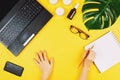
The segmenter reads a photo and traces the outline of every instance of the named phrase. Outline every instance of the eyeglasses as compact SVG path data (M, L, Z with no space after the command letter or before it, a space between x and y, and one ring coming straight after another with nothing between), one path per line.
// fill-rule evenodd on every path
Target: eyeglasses
M70 31L75 34L79 33L80 38L86 40L90 37L89 35L80 29L72 25L70 27Z

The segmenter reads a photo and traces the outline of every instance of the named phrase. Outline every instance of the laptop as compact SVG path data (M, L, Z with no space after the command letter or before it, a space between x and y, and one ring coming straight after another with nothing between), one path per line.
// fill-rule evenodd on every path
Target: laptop
M16 57L25 47L34 37L43 27L52 17L52 14L45 9L40 3L35 0L0 0L0 42L4 44Z

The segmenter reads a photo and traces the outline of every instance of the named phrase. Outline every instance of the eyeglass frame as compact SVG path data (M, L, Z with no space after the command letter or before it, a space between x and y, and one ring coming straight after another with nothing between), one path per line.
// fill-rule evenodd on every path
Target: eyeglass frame
M82 30L72 25L70 27L70 31L75 34L79 33L80 35L81 33L85 34L87 38L85 40L89 38L90 36ZM79 32L75 33L72 31L72 28L74 28ZM80 36L80 38L81 38L81 37ZM83 38L82 37L82 39L83 39Z

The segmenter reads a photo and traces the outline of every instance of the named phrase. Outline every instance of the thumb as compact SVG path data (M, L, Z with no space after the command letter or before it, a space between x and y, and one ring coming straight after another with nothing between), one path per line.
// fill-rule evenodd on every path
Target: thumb
M54 57L50 58L50 63L52 67L54 63L54 58L52 58Z
M89 51L89 49L85 51L83 55L82 59L84 59Z

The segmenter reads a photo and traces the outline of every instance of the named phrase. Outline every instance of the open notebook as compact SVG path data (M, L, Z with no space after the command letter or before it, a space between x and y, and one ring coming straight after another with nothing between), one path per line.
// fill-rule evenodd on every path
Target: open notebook
M104 35L98 39L86 46L85 49L87 49L93 45L94 45L93 51L94 50L96 52L96 56L94 62L100 72L102 73L111 67L116 64L120 61L120 45L115 37L112 32L108 32L108 33Z

